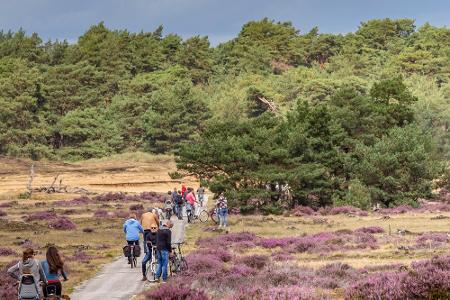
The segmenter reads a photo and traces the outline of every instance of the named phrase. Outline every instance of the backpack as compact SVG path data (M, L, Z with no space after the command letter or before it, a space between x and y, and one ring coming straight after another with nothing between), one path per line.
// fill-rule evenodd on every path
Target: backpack
M176 198L177 204L182 205L184 200L183 201L183 197L181 195L177 195L177 200Z

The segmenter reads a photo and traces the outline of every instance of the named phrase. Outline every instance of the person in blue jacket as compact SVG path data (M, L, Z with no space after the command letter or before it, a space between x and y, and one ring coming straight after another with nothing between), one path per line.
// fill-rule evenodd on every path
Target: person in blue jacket
M144 233L143 227L141 225L137 219L135 214L132 214L128 220L126 220L123 226L124 233L126 234L126 240L128 245L139 245L139 241L140 233ZM131 263L131 258L129 255L128 260L129 258L129 263Z

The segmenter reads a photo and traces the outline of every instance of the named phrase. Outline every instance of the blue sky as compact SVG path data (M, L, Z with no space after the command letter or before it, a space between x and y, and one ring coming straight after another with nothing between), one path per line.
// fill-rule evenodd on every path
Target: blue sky
M184 37L196 35L208 35L213 45L235 37L244 23L266 17L279 21L291 21L302 33L317 25L321 32L344 33L355 31L360 22L375 18L411 18L416 20L416 24L420 26L426 22L436 26L450 26L450 0L318 0L0 0L0 30L16 30L21 27L29 33L36 32L45 39L66 39L73 42L92 25L104 20L107 27L114 29L127 29L131 31L153 31L159 24L165 27L164 33L176 33Z

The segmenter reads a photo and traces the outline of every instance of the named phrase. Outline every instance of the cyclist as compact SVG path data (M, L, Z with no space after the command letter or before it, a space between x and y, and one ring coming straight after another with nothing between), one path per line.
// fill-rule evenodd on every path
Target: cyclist
M219 197L216 203L216 204L218 208L219 226L218 228L221 229L221 228L226 229L228 221L228 202L223 192L222 192Z
M146 235L150 232L151 227L155 227L153 226L159 227L159 217L157 211L152 208L148 208L147 212L143 214L142 215L140 221L141 225L144 230L144 237L143 235L144 240L146 239Z
M157 249L158 263L155 278L158 282L162 273L163 284L167 281L168 275L168 270L169 254L170 256L172 251L171 242L171 228L173 227L173 223L169 219L157 233Z
M200 186L197 190L197 193L200 206L203 207L203 205L205 190L204 188L201 184Z
M140 223L136 220L136 214L131 214L130 218L126 221L125 222L123 226L124 233L126 234L126 240L128 245L138 245L139 247L139 235L140 233L144 234L144 232L143 228ZM131 255L129 255L128 258L128 263L131 264Z
M152 247L157 245L157 237L158 227L154 226L150 228L150 232L145 236L144 241L144 251L146 255L144 257L142 261L142 272L143 276L142 281L146 281L147 280L146 273L146 265L152 258Z
M46 255L46 260L42 261L40 265L41 265L42 276L40 277L45 278L43 286L43 292L45 297L48 297L47 288L49 286L54 286L56 289L56 295L61 297L62 291L62 286L60 281L60 277L63 277L64 281L67 281L68 279L64 270L64 264L60 256L56 247L51 245L47 250Z
M7 272L11 277L20 281L20 277L24 274L30 274L34 276L35 283L39 283L40 279L40 268L39 263L34 257L34 250L29 248L23 251L22 260L8 269Z

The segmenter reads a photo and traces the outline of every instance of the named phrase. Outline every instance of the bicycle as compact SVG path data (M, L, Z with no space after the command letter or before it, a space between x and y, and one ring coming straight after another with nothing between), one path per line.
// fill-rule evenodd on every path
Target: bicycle
M217 207L212 210L211 209L210 216L211 218L215 224L218 224L219 222L218 209Z
M152 246L148 245L151 247L152 256L149 267L147 270L147 275L149 271L150 271L152 275L152 279L148 279L150 278L147 276L147 280L150 282L154 282L156 278L157 262L157 253L156 246L150 245Z
M183 242L179 243L173 243L178 246L176 247L172 247L172 252L173 256L170 259L169 269L171 275L175 275L180 274L188 270L188 266L187 262L183 256L182 253L181 248L181 244L182 246Z
M45 300L58 300L63 299L62 296L60 296L56 295L56 286L51 284L48 284L46 287L47 297L42 298Z
M129 249L130 252L128 257L131 268L132 269L136 267L137 265L137 259L135 255L135 246L139 246L137 245L128 245Z
M192 209L187 211L188 223L191 223L195 220L199 220L203 223L208 221L209 217L209 214L206 209L202 207L198 208L198 206L194 208L194 213L192 213Z

